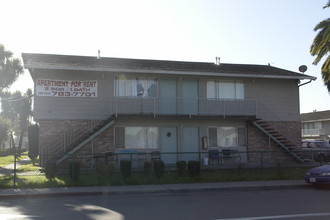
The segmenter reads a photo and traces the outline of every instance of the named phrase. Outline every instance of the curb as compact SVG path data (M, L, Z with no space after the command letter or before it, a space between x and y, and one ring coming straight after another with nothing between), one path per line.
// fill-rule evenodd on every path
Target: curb
M119 195L155 193L178 193L201 192L224 191L236 191L259 190L276 190L304 188L310 188L311 185L299 183L295 184L266 184L262 185L254 184L249 184L245 185L245 183L238 185L231 186L231 183L225 183L219 184L222 186L216 186L217 184L209 183L211 184L191 184L157 185L131 186L124 187L120 186L106 187L91 187L90 189L84 188L70 188L36 189L24 189L6 190L2 193L0 192L0 198L8 199L13 198L23 198L21 197L29 198L52 197L75 196L86 196L109 195ZM48 192L44 192L45 189ZM10 191L12 192L5 192Z

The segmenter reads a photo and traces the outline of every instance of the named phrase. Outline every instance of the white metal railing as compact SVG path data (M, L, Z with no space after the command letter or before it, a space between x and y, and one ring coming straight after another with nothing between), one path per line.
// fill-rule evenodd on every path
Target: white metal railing
M91 115L90 119L86 121L86 126L74 126L67 131L60 135L52 142L48 146L42 153L49 155L63 153L71 149L66 149L69 145L84 135L100 123L108 118L112 115L118 116L118 114L151 114L155 117L158 115L186 115L190 117L193 116L220 116L224 118L231 116L248 116L257 117L264 114L271 115L274 120L278 122L278 117L256 100L246 99L236 100L197 98L174 98L152 97L113 97L115 98L100 101L103 107L109 103L111 106L108 113L96 114Z
M314 136L318 136L322 135L322 129L302 129L302 135L303 137Z
M41 164L42 163L46 161L50 158L49 155L55 155L59 155L70 150L66 148L71 145L73 143L78 140L96 127L100 125L103 121L110 117L112 115L101 115L103 116L92 114L90 120L86 120L84 125L82 126L78 126L70 128L67 131L60 134L56 137L56 140L51 141L47 146L46 148L42 148L41 154L44 154L49 156L48 157L41 160Z
M139 113L146 114L146 113L155 115L189 115L187 116L201 115L205 116L220 115L224 117L229 116L257 116L257 100L229 100L223 99L219 100L215 99L197 98L173 98L151 97L115 97L113 103L113 109L116 116L119 114L135 114Z

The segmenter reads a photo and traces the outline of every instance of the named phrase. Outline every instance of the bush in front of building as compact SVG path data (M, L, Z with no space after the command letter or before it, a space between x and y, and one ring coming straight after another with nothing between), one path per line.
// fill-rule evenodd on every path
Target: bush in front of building
M145 161L144 164L144 174L148 176L149 175L151 174L152 166L151 162L147 161Z
M193 177L195 176L199 176L200 174L200 162L198 161L188 161L188 172L189 176Z
M47 163L46 161L45 168L45 175L48 180L52 180L55 179L57 170L56 163L55 161L48 161Z
M132 164L130 160L121 160L120 163L120 167L121 173L124 178L130 177L132 172Z
M177 161L176 164L177 171L179 175L184 175L186 171L187 163L188 162L181 160L183 161Z
M115 164L111 163L109 163L107 167L108 174L110 177L114 175L115 171L116 171Z
M28 127L28 140L29 148L28 155L32 161L34 165L39 153L39 128L38 124L35 124Z
M80 169L81 165L79 161L71 161L69 164L69 175L72 182L78 182L80 177Z
M99 180L100 180L104 177L106 166L105 162L103 161L105 160L98 160L95 164L95 168L98 181Z
M157 178L161 178L164 174L165 166L163 161L161 160L155 160L154 163L154 169L155 177Z

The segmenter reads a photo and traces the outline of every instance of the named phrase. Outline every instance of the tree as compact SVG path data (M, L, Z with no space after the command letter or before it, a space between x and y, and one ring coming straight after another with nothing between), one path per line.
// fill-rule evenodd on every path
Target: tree
M4 45L0 44L0 94L2 93L4 89L8 88L15 82L19 75L23 74L23 67L19 58L12 58L13 54L12 52L5 49Z
M18 125L18 129L20 134L19 136L18 153L20 153L21 152L24 134L27 129L30 117L32 116L32 102L31 98L32 94L32 90L28 89L25 94L23 94L19 91L17 91L13 93L7 92L3 93L3 98L1 102L3 111L1 113L2 116L7 118L7 119L11 120L12 124L12 128L14 129L15 125Z
M330 18L327 19L322 21L318 24L316 26L313 31L319 31L313 41L310 51L311 55L316 56L316 57L313 62L314 65L317 65L322 59L322 58L326 57L324 62L321 68L322 80L323 78L324 83L327 87L327 88L330 93L330 58L329 54L330 50ZM330 0L329 1L324 7L325 8L326 8L330 7Z
M2 117L0 117L0 147L2 147L3 143L7 140L8 136L9 128L10 128L10 124L8 120Z
M30 118L32 115L32 102L31 98L32 94L32 90L30 89L28 89L20 101L19 101L17 106L16 107L16 111L19 117L20 127L20 136L19 143L18 147L19 153L21 152L24 134L27 129Z

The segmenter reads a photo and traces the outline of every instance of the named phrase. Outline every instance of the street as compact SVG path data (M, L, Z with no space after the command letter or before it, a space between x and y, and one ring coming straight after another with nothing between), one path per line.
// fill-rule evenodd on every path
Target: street
M230 190L178 193L161 193L89 196L27 198L3 199L0 202L0 219L33 219L62 220L69 219L90 220L99 219L116 220L123 219L127 220L136 219L147 220L151 219L164 220L179 220L183 219L196 220L205 219L220 220L229 219L233 220L244 219L249 219L253 220L262 219L330 219L330 189L317 189L310 187L308 188L278 190L251 190L247 191L239 190Z

